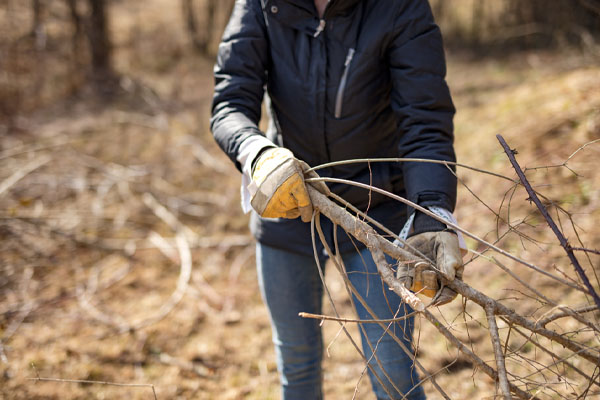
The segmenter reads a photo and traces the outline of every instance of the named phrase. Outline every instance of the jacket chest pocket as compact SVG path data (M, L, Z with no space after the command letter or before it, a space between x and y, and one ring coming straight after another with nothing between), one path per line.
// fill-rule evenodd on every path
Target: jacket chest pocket
M389 70L385 69L385 63L379 61L378 57L374 54L358 51L353 48L349 48L346 54L344 63L341 70L335 92L334 115L335 119L342 119L346 116L354 116L362 111L369 110L375 110L380 103L389 96L390 84Z
M355 50L354 48L349 48L344 64L344 68L341 77L339 85L337 91L335 101L335 118L340 118L341 116L345 89L347 82L348 75L353 58L354 58Z

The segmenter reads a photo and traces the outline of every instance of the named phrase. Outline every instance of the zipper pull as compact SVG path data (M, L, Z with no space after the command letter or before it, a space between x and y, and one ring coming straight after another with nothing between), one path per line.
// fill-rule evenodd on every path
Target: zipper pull
M322 18L319 22L319 24L314 34L314 38L317 38L324 30L326 25L326 21L323 19Z
M350 48L347 55L344 65L344 67L348 67L348 66L352 60L355 52L355 50L354 48Z

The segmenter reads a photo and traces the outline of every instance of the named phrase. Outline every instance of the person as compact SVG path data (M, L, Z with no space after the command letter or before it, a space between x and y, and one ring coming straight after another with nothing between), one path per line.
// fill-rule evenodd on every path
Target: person
M445 79L445 63L441 35L426 0L237 0L220 44L214 72L215 82L211 128L216 141L242 174L242 208L252 212L250 228L257 240L256 257L259 285L270 315L283 399L322 399L322 340L319 321L298 317L299 312L321 313L323 288L317 263L321 265L327 259L321 243L313 245L311 235L312 207L304 176L308 167L335 161L368 158L404 158L455 161L452 120L455 111ZM333 183L319 189L325 193L335 193L390 229L408 238L408 243L436 262L442 274L437 283L462 277L457 235L440 221L379 194L350 185ZM317 170L320 177L339 178L370 184L406 198L450 220L456 203L456 179L452 169L441 163L416 162L380 162L337 165ZM374 393L378 399L404 398L425 399L411 351L413 320L408 318L384 328L376 323L360 324L362 344ZM364 303L356 295L352 298L359 319L399 318L413 311L376 276L377 270L369 251L343 232L338 233L330 220L320 218L328 247L337 249L349 279ZM457 296L448 286L430 284L426 278L433 267L398 266L398 277L409 289L433 292L439 305ZM264 135L259 128L264 97L270 123Z

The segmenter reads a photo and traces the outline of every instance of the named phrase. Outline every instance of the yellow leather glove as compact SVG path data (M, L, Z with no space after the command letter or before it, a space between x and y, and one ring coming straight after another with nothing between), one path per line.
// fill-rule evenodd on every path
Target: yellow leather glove
M463 272L463 264L457 234L445 231L438 232L427 232L421 233L407 239L408 249L414 248L436 263L437 268L428 263L422 262L412 265L403 264L398 267L397 277L404 286L414 292L420 293L433 298L432 302L436 305L446 304L454 299L458 294L444 283L451 282L456 278L462 280Z
M303 222L310 222L313 212L313 207L304 182L304 171L310 167L304 162L293 157L292 152L284 148L277 147L268 149L261 154L255 164L252 175L253 183L257 188L251 199L251 205L258 214L266 218L296 218L300 216ZM323 182L317 188L321 191L328 191L327 187ZM317 173L311 172L309 177L318 177Z

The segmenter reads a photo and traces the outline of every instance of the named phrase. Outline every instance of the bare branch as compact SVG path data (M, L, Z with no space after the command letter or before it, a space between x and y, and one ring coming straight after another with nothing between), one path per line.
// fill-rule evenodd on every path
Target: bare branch
M508 381L504 356L494 313L494 309L492 305L488 305L485 309L488 318L489 330L494 350L497 368L497 372L500 388L503 394L504 400L511 400L512 398Z
M49 156L42 156L35 159L19 169L1 183L0 184L0 196L5 192L11 187L30 173L51 161L53 159Z

